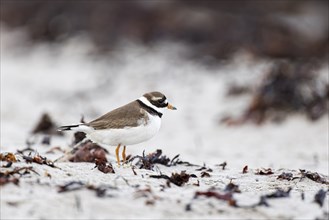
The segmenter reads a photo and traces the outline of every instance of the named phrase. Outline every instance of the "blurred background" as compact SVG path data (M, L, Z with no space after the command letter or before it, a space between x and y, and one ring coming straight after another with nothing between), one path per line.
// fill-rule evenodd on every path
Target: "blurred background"
M75 2L69 1L32 1L2 1L1 14L1 22L9 28L23 27L27 32L31 43L46 42L52 43L64 41L69 38L82 35L88 37L96 47L97 52L112 51L123 40L129 40L143 45L150 46L165 41L183 42L193 49L193 53L189 54L189 58L216 63L220 60L231 57L236 51L245 50L254 55L262 57L295 59L302 58L318 58L323 59L327 58L328 44L328 1L280 1L276 2L250 1L156 1L102 1L98 2L84 1Z
M128 1L11 1L1 0L1 147L6 150L24 145L35 125L43 113L48 113L58 125L78 123L83 115L85 120L89 121L152 90L160 90L179 110L175 112L166 112L163 118L163 125L158 135L148 142L128 149L133 154L141 153L145 148L148 152L160 148L169 155L181 154L183 158L212 163L226 162L240 168L246 165L300 168L307 167L328 173L328 107L329 93L328 64L329 34L328 1L166 1ZM67 145L70 141L63 138L52 144Z
M53 43L62 41L75 36L87 36L96 47L97 52L113 51L121 40L129 40L143 45L150 46L165 41L171 41L184 43L194 51L188 57L204 61L212 61L216 63L220 60L228 58L237 51L245 50L259 57L300 59L301 58L316 58L325 59L328 51L328 1L280 1L276 2L266 1L188 1L101 1L96 2L84 1L75 2L69 1L2 1L1 14L1 21L9 28L24 27L32 43L45 42Z

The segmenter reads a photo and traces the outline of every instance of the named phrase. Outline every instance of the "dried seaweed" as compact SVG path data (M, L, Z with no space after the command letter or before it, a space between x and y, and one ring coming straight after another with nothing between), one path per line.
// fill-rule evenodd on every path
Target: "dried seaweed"
M276 122L281 122L289 113L302 113L311 120L316 120L320 118L328 112L328 103L329 99L328 95L329 89L329 85L322 81L318 72L319 64L313 61L304 62L306 61L291 62L284 60L280 60L275 62L262 82L253 95L253 98L249 106L245 111L244 115L237 119L233 119L230 117L226 117L221 121L230 125L238 125L249 121L253 123L260 124L267 120L271 119Z
M142 198L140 197L146 198L145 205L154 205L156 201L157 200L162 199L159 196L155 195L151 188L149 187L148 187L144 189L139 189L135 191L134 196L136 198Z
M192 205L193 204L189 203L187 205L186 203L185 210L186 211L192 211Z
M8 168L12 166L13 162L9 161L11 162L7 162L7 164L1 166L1 167L6 168Z
M209 172L213 172L214 171L210 168L206 167L205 163L203 166L195 170L198 171L203 171L201 172L201 176L202 178L206 177L210 177L211 175L210 176Z
M223 168L222 169L222 170L226 170L225 169L227 165L227 162L224 161L223 163L216 165Z
M135 196L133 197L137 198L144 197L148 197L149 194L152 194L152 191L150 187L148 187L144 189L140 189L135 191Z
M193 174L187 174L186 171L181 171L181 173L172 173L171 177L168 176L163 174L159 175L150 175L151 178L165 179L169 181L169 182L174 184L178 186L181 186L188 182L190 177L197 177Z
M248 173L248 165L247 165L243 168L242 172L243 174Z
M248 207L253 208L257 206L264 206L268 207L270 206L267 201L268 199L279 198L283 198L288 197L290 196L290 192L292 188L288 188L287 191L281 190L283 189L278 189L274 192L273 193L261 196L259 202L256 204Z
M270 175L274 174L274 173L271 168L266 168L268 169L263 168L261 169L256 170L256 173L254 174L259 175Z
M314 202L315 202L321 206L319 207L322 207L325 199L326 195L327 192L322 189L321 189L315 194L314 198Z
M46 135L42 138L41 144L48 145L50 145L51 141L51 136L47 135Z
M240 191L239 186L231 182L228 184L227 184L224 190L224 191L228 192L237 193L241 193L241 189Z
M113 168L112 164L108 163L106 162L108 161L101 160L96 158L95 161L95 168L97 167L99 171L103 172L104 173L115 173L114 169Z
M30 147L31 143L26 143L29 145L27 147L21 150L17 150L18 155L19 154L23 154L22 155L26 152L33 153L31 152L35 152L35 150L34 149Z
M316 172L314 172L306 171L301 169L300 168L301 176L302 174L301 179L306 178L310 179L316 182L323 184L329 184L329 180L325 178L320 176L321 175Z
M164 155L162 155L162 151L161 149L157 149L156 151L147 155L146 156L143 150L143 156L139 156L139 155L131 157L128 161L129 162L134 161L132 160L138 159L136 166L140 169L142 169L153 170L155 164L159 164L170 167L170 166L174 166L178 164L179 164L179 158L178 160L179 155L177 155L172 159L171 159Z
M133 174L136 175L137 175L136 170L135 172L135 167L132 167Z
M194 186L198 186L199 188L200 184L199 180L197 180L197 183L193 183Z
M233 198L233 194L236 193L241 193L240 189L239 189L238 185L235 184L231 182L227 184L225 188L223 193L217 192L211 189L207 191L197 191L195 194L194 198L198 198L200 196L213 197L217 199L227 201L229 205L234 207L237 208L252 208L252 209L258 206L264 206L269 207L268 200L267 202L268 199L289 197L290 195L291 188L289 188L285 191L281 189L277 189L275 192L261 196L258 203L251 205L238 205L236 200ZM190 211L191 209L191 204L188 204L186 211Z
M287 190L288 191L281 190L283 189L278 189L273 193L265 195L266 198L280 198L289 197L290 195L290 191L293 189L289 187Z
M97 186L97 187L93 185L88 185L87 184L86 189L90 190L95 191L97 197L103 198L104 197L114 197L114 196L108 193L109 188L111 190L115 190L118 188L111 186Z
M60 186L59 184L58 188L58 192L61 193L74 191L78 190L85 189L91 190L95 192L97 197L114 197L111 195L107 194L107 190L110 189L117 189L116 187L110 186L96 186L88 184L86 184L80 181L72 181Z
M40 175L32 168L34 167L23 167L17 168L17 167L13 169L14 170L4 172L0 171L0 185L4 185L8 183L13 183L16 185L20 184L19 183L19 178L18 178L13 175L18 174L20 178L22 175L29 174L30 172L37 173L35 174Z
M0 186L3 185L10 183L14 183L12 184L18 185L19 183L19 178L15 177L7 176L3 176L1 172L0 173Z
M204 171L201 172L201 176L202 178L206 177L210 177L211 176L208 172Z
M277 189L275 192L261 196L258 203L251 205L238 205L237 201L233 198L233 194L235 193L239 193L241 192L237 185L234 184L230 182L225 188L224 193L220 193L210 189L207 191L197 191L195 194L194 198L196 198L200 196L213 197L217 199L227 201L229 205L234 207L237 208L252 208L252 209L258 206L264 206L268 207L271 205L269 205L267 200L269 199L278 198L282 198L289 197L290 195L291 188L289 188L285 191L281 189ZM188 209L185 210L190 212L191 208L191 204L188 204Z
M179 165L189 166L193 166L197 167L200 165L193 164L187 161L185 161L177 160L177 161L174 165L178 164Z
M94 163L97 158L99 161L103 161L107 162L106 155L108 152L107 150L100 146L94 143L93 143L89 140L87 141L82 143L78 146L72 152L73 155L68 159L71 162L89 162Z
M34 149L27 148L22 150L17 150L17 153L20 154L27 164L28 163L36 163L41 165L45 165L49 166L53 168L59 168L55 166L53 161L49 160L45 157L42 156L33 150ZM29 151L29 153L28 155L24 155L25 150L26 151ZM31 156L33 152L34 153L36 154L33 156Z
M180 155L178 153L176 156L172 158L169 164L169 166L174 166L178 164L181 164L181 162L179 158Z
M85 186L85 184L83 182L79 181L74 181L70 182L66 184L58 186L59 189L58 190L59 193L65 192L78 190L84 188Z
M17 168L13 168L15 169L11 171L6 171L5 173L6 175L10 175L19 174L19 176L24 176L22 175L29 174L31 172L35 173L35 174L39 175L40 174L36 172L33 168L34 167L15 167ZM25 172L20 172L23 171Z
M261 196L260 199L260 200L256 205L252 205L251 208L258 206L263 206L267 207L271 206L269 205L265 196Z
M277 179L282 180L286 180L290 181L294 179L296 178L294 178L292 173L286 173L284 172L278 176Z
M206 167L205 163L203 166L195 170L198 171L202 171L203 170L208 172L212 172L214 171L210 168Z
M55 166L53 161L49 160L45 157L42 156L38 154L36 154L36 155L32 157L32 156L28 155L30 156L22 155L23 159L27 162L25 163L36 163L41 165L45 165L49 166L53 168L59 168Z
M237 207L237 204L235 199L233 199L233 195L232 192L227 192L222 194L218 192L212 191L198 191L196 192L194 197L195 199L199 197L200 196L211 197L215 198L219 200L227 201L230 206Z
M14 154L9 152L7 153L0 153L0 160L2 161L13 162L17 162L17 160Z
M35 134L39 133L43 134L52 135L63 135L63 133L58 131L57 128L57 126L53 121L48 113L43 113L37 124L33 130L32 133Z

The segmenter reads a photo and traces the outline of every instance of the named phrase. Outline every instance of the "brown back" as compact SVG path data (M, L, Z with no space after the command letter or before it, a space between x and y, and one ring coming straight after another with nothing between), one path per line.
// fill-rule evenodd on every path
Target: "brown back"
M140 104L136 101L132 101L134 102L129 103L110 112L109 112L102 116L88 123L87 124L87 125L92 127L97 130L103 129L118 128L118 129L126 127L134 127L139 125L140 121L139 121L141 118L145 118L145 123L148 119L148 117L146 111L141 108L140 109Z

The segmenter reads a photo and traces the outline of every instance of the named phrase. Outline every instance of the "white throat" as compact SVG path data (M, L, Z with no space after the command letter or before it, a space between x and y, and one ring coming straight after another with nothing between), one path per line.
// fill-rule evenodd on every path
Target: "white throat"
M163 113L164 109L165 108L159 108L150 103L150 102L143 96L138 99L138 100L145 104L147 106L155 110L160 113Z

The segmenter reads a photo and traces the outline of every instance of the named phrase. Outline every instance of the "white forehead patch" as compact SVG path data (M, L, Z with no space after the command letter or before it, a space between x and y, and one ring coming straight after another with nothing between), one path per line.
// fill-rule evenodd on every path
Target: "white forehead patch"
M151 99L154 101L156 101L162 99L164 97L152 97Z

